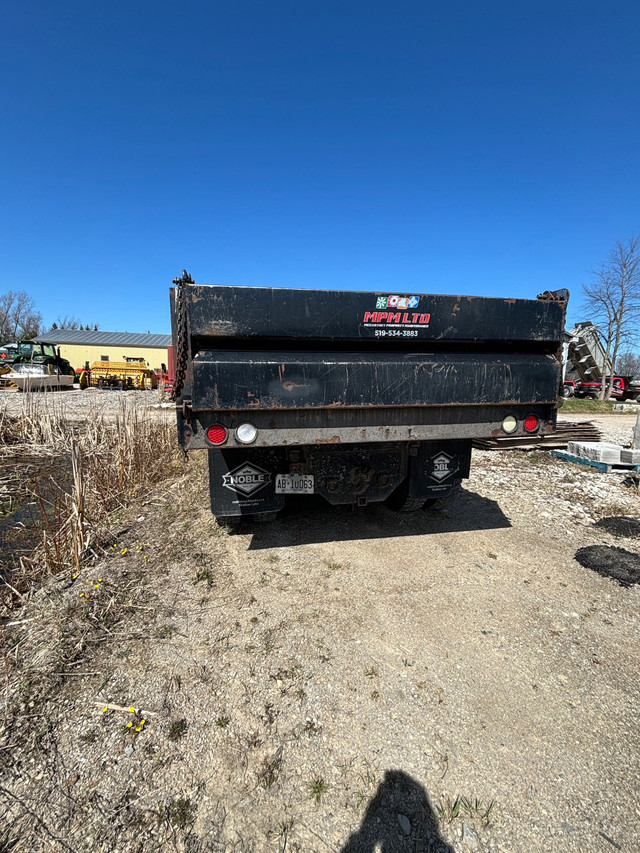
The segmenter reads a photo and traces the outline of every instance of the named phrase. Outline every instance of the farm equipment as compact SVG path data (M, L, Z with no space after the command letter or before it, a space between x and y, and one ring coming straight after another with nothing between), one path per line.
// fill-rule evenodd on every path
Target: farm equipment
M172 394L173 389L174 375L173 352L173 348L170 344L168 348L168 364L162 363L160 369L156 368L154 371L157 381L157 386L166 394Z
M24 391L37 390L58 390L73 388L74 380L74 371L69 362L60 356L60 351L52 343L28 340L6 345L0 354L0 389Z
M157 374L150 369L143 358L130 357L121 362L99 361L93 362L89 368L87 364L80 374L80 388L94 387L102 389L123 390L134 390L153 389L157 388L158 382Z

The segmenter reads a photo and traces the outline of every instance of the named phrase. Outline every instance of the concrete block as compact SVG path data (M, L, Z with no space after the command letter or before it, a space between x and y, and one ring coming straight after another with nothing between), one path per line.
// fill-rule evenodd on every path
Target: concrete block
M627 464L640 464L640 449L622 449L620 455L620 459L622 463Z
M580 449L584 442L573 441L569 441L567 445L567 452L572 455L579 456L581 455Z
M619 464L621 460L620 455L623 448L619 445L605 442L568 442L567 452L578 457L607 464Z
M593 448L599 446L603 443L601 442L568 441L567 450L568 453L579 457L588 458L587 453L592 451Z

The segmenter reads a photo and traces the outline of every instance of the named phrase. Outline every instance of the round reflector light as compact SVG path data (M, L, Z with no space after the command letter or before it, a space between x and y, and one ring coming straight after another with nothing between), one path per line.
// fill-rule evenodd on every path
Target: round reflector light
M524 429L529 432L534 432L538 428L539 424L539 420L537 416L533 415L528 415L524 421Z
M207 429L207 438L212 444L219 445L224 443L227 438L227 431L222 425L213 425Z
M238 441L244 444L251 444L256 440L257 434L257 429L252 423L243 423L236 428L236 437Z
M513 433L517 428L517 421L514 416L510 415L505 418L502 423L502 428L504 432L509 433Z

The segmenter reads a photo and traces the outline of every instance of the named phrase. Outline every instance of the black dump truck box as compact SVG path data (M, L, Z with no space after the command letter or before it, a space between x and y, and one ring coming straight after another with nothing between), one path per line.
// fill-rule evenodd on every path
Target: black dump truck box
M171 292L173 334L176 355L176 394L179 440L185 449L206 449L211 452L212 506L218 516L270 513L282 507L286 493L320 493L333 503L358 503L387 499L410 508L447 492L468 473L471 439L553 431L561 379L560 352L568 293L547 293L535 300L428 295L411 292L376 293L204 285L197 285L184 273ZM435 458L439 458L439 476L434 476Z

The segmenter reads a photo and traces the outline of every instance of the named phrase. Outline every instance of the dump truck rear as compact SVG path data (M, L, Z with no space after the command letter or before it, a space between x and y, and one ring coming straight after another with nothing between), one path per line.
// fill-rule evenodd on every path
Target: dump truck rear
M363 506L380 500L399 510L415 510L448 495L469 473L472 440L503 435L547 434L555 430L557 401L562 392L561 345L568 292L547 292L532 300L422 294L414 292L354 292L196 284L184 271L171 290L172 331L175 356L175 395L179 441L185 450L208 450L212 512L218 517L271 516L283 508L286 496L319 494L332 504Z

